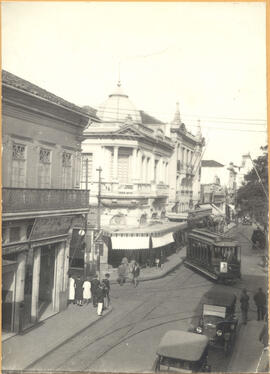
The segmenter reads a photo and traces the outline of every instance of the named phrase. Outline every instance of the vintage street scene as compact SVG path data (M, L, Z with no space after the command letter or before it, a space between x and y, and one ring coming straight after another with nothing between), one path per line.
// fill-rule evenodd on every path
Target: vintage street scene
M128 373L180 372L207 372L269 372L268 330L268 194L268 159L266 53L266 4L261 2L61 2L1 2L2 30L2 321L2 372L7 373L107 372Z

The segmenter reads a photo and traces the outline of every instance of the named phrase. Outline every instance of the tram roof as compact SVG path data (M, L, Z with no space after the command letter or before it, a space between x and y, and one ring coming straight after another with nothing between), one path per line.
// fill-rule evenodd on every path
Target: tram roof
M232 237L226 237L226 236L211 232L212 231L206 230L202 230L194 229L189 233L189 237L193 238L210 243L211 244L215 244L216 246L225 247L233 247L238 245L238 242Z
M205 349L208 344L208 338L204 335L178 330L171 330L167 331L161 340L159 346L157 350L157 354L167 357L172 358L183 360L192 361L198 361L201 357Z
M230 306L234 304L236 300L236 295L233 293L227 290L221 289L223 290L217 289L212 289L210 290L204 294L203 299L203 303L206 304L221 306Z

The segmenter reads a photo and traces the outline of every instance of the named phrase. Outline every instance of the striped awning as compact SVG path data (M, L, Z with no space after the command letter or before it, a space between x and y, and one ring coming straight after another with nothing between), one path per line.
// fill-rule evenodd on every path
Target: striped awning
M174 242L174 240L172 232L170 233L168 233L160 237L157 237L153 236L152 239L152 244L153 248L156 248L167 245L173 242Z
M131 250L148 249L149 247L149 236L132 236L134 237L128 236L112 236L111 239L112 245L112 249L115 250Z

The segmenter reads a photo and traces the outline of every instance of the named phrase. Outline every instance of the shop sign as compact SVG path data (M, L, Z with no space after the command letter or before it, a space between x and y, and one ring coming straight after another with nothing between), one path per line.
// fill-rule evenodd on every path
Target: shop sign
M67 235L69 231L72 224L73 217L71 216L59 216L55 217L40 217L36 218L36 219L32 232L30 236L30 241L48 238L61 235Z

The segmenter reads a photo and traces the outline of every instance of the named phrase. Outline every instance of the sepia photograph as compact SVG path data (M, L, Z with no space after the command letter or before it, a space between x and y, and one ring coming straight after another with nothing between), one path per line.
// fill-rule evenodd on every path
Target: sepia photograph
M2 69L1 73L2 187L2 373L144 373L167 372L200 373L205 372L256 373L269 372L268 327L268 246L269 220L267 95L266 1L149 2L145 1L1 1Z

